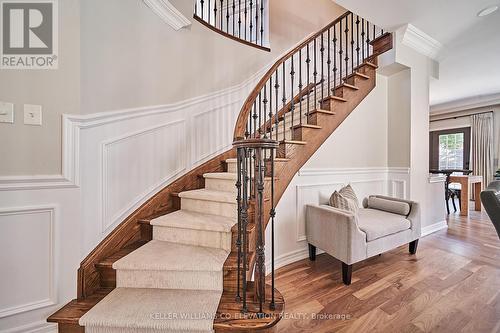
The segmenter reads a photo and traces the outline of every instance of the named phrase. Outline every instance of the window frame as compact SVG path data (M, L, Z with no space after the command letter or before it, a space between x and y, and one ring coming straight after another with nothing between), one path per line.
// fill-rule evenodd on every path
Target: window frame
M461 128L457 128L441 130L431 131L429 134L429 168L432 170L439 170L439 136L443 135L454 134L458 134L462 133L464 135L463 162L462 168L465 170L470 170L470 164L471 132L471 127L463 127Z

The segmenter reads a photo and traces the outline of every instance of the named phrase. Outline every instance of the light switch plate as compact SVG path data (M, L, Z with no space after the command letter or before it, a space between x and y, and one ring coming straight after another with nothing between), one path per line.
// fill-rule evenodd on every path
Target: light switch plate
M14 103L0 102L0 123L14 123Z
M42 124L42 107L41 105L37 105L25 104L24 107L24 124L29 125L36 125L41 126Z

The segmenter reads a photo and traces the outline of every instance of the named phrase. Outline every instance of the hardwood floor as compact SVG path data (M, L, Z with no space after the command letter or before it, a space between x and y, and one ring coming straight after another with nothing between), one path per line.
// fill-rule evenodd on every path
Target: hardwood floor
M276 285L286 300L285 318L278 325L278 332L447 332L500 332L500 241L485 212L472 212L469 218L453 214L449 216L449 229L439 231L420 240L416 256L409 255L408 245L354 265L351 286L342 285L340 262L325 254L318 255L315 263L305 259L277 270Z

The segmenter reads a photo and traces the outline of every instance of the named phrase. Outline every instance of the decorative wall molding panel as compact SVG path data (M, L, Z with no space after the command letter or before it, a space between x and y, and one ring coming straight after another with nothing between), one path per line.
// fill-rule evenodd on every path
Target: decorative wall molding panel
M135 210L145 198L149 198L171 181L175 179L177 175L186 170L187 163L186 120L178 120L122 136L102 143L102 183L101 187L103 202L102 233L108 233L110 228L123 220L129 212ZM134 161L130 161L130 156L134 157ZM157 161L154 165L149 161ZM147 167L148 172L144 172Z
M61 175L49 175L45 176L41 175L37 175L35 176L6 176L0 177L0 191L28 190L38 189L61 188L68 188L75 187L75 184L73 182Z
M191 21L188 19L179 11L167 0L143 0L144 3L157 15L166 23L170 25L173 29L178 30L184 27L191 25Z
M406 27L402 43L407 46L412 48L418 52L432 59L437 60L438 54L442 50L443 46L440 42L425 33L409 23Z
M5 268L10 268L2 271L2 282L0 286L0 318L6 317L51 306L57 304L56 253L55 235L56 215L56 206L49 206L16 207L6 208L0 208L0 264ZM18 263L22 263L22 269L14 269ZM22 235L23 240L19 241Z

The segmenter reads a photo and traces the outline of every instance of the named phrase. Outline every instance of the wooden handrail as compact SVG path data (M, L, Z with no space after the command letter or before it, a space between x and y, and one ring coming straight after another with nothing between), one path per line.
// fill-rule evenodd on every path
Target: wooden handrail
M309 37L289 51L278 60L276 62L266 73L251 92L244 103L240 112L235 126L234 137L234 141L236 141L244 138L244 134L246 126L247 119L252 108L254 102L264 86L268 81L276 70L286 61L303 48L334 26L339 22L348 16L352 12L348 11L339 17L317 32Z

